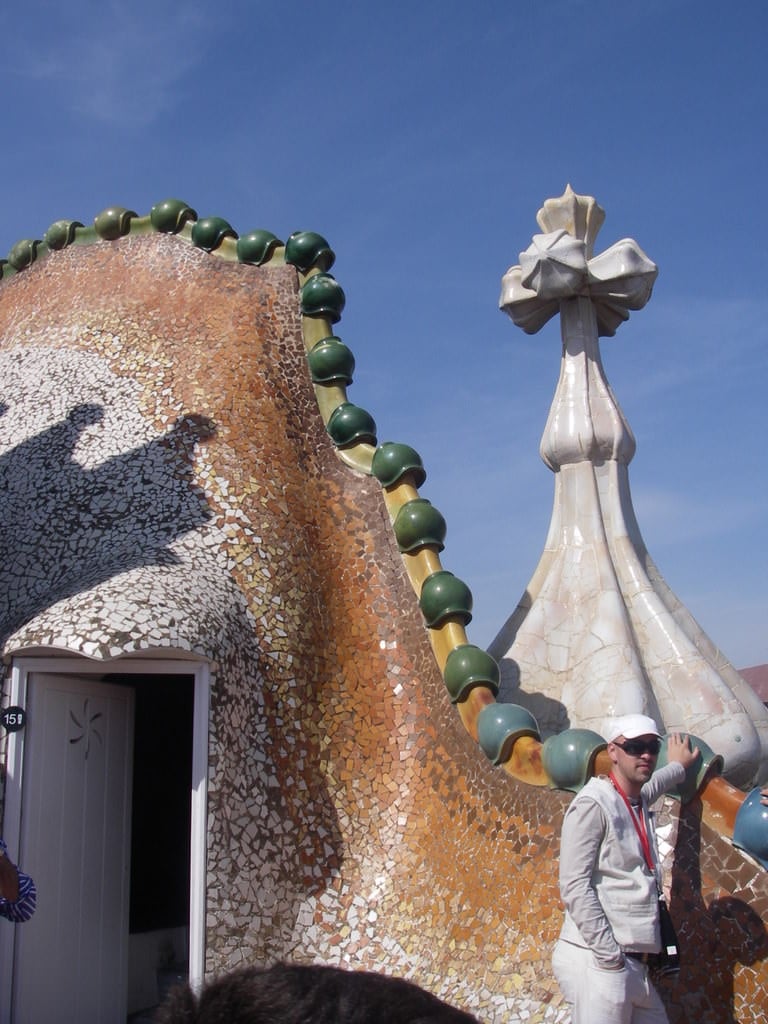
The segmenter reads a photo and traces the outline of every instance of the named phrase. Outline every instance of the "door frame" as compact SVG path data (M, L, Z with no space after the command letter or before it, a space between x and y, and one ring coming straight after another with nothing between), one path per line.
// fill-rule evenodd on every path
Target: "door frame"
M96 661L77 655L39 657L22 655L12 660L10 704L26 708L29 676L36 673L89 676L119 673L135 675L186 675L194 678L190 847L189 962L189 981L195 991L201 987L204 975L207 823L208 735L210 699L210 669L207 662L180 658L122 656L109 661ZM5 797L3 834L12 860L18 856L21 828L24 730L7 734ZM14 951L14 926L0 928L0 1020L10 1020Z

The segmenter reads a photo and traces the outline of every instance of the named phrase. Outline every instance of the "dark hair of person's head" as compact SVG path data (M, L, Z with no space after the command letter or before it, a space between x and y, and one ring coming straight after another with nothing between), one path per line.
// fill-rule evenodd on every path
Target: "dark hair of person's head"
M157 1024L477 1024L476 1017L449 1005L413 983L374 972L347 970L328 966L279 963L268 968L248 967L223 975L205 986L197 997L187 985L174 989L156 1015Z

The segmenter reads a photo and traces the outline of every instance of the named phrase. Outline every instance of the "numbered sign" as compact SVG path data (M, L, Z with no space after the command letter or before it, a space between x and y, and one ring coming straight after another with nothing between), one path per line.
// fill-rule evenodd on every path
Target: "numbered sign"
M26 712L22 707L16 706L11 706L0 712L0 722L7 732L14 732L23 729L26 723Z

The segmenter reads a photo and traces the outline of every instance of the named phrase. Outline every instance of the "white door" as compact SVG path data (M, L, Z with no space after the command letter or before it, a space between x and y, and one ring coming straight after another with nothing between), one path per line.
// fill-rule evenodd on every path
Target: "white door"
M125 1024L126 992L133 725L133 692L130 688L62 675L31 674L27 698L19 862L34 878L38 889L38 909L31 920L15 929L11 1024Z

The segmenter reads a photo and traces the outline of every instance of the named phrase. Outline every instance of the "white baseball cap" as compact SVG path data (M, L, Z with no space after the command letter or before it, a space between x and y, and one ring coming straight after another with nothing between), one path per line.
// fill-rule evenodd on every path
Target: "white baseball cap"
M628 740L647 735L654 735L661 738L656 722L650 717L639 714L631 714L608 719L605 725L605 738L609 743L622 736Z

